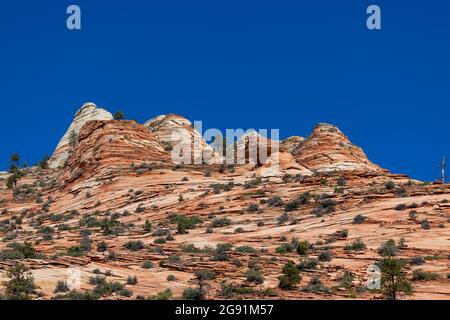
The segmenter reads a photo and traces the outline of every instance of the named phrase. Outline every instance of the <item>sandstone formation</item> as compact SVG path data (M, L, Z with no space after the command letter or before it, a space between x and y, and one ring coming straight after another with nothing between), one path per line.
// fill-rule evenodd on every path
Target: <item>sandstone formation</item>
M167 115L161 115L149 120L144 124L152 133L156 135L166 150L170 152L177 152L176 158L177 157L183 158L183 156L188 155L186 158L188 162L192 164L213 163L220 161L221 157L213 152L214 151L205 141L201 135L193 128L193 124L188 120L181 116L173 114L169 114Z
M291 136L293 137L289 137L283 140L280 145L281 147L286 149L289 153L292 153L305 139L305 138L298 136Z
M69 155L69 152L71 148L71 139L76 139L81 129L87 122L95 120L112 120L113 118L112 114L105 110L97 107L94 103L86 103L78 110L72 122L67 131L62 138L58 144L49 162L49 167L53 169L63 166Z
M14 190L7 189L5 178L0 175L0 296L4 293L3 281L7 281L7 270L19 261L32 269L37 289L31 299L80 298L120 300L182 298L184 290L197 287L196 272L208 270L216 276L205 282L205 299L383 299L383 293L367 290L368 268L384 257L383 247L390 239L390 254L407 262L404 271L413 288L412 295L399 294L398 299L450 299L450 184L424 184L402 174L392 174L371 163L360 148L354 146L335 126L320 124L305 141L290 139L279 148L273 146L271 140L255 133L245 135L239 148L246 156L250 154L249 138L269 147L267 160L257 155L254 164L232 165L177 165L172 163L169 148L172 132L179 130L200 141L185 118L171 115L154 119L145 126L132 121L94 120L85 122L63 168L46 170L37 167L25 171ZM279 289L279 279L283 268L289 260L295 264L302 278L291 290ZM81 286L76 292L55 292L59 282L67 281L68 268L79 267ZM308 241L308 253L301 256L297 253L298 241ZM426 273L427 277L414 277L418 270ZM102 287L105 281L114 285Z
M295 158L301 165L312 171L319 172L344 171L360 170L361 171L380 171L381 168L369 161L363 150L359 147L351 143L347 137L336 127L332 125L323 123L317 125L314 129L311 135L292 151Z
M132 166L149 165L153 163L170 162L170 157L160 144L156 136L149 132L145 126L140 125L133 121L125 121L105 120L101 121L95 120L85 124L79 133L78 141L72 153L67 162L67 167L63 176L63 180L69 181L95 176L104 171L109 173L121 170L125 171Z

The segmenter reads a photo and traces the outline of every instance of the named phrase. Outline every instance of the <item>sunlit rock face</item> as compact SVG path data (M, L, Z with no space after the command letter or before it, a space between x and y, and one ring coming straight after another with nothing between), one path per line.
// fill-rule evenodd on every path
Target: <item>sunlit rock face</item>
M129 172L131 167L138 166L142 164L151 165L149 164L170 163L170 156L164 149L159 142L156 136L149 132L146 127L133 121L99 120L87 122L83 127L79 133L78 141L67 161L67 164L62 179L66 182L70 182L78 179L82 177L95 177L98 179L118 175Z
M315 127L311 135L297 146L292 152L296 160L303 166L313 171L320 172L343 171L379 171L383 169L372 163L361 148L351 143L349 139L335 126L328 124L321 123Z
M60 167L64 165L69 156L70 151L71 147L70 143L73 135L76 139L81 129L87 122L95 120L112 120L113 118L111 113L101 108L99 108L93 103L86 103L79 109L75 115L71 124L66 132L58 144L49 162L49 167L53 169Z
M221 156L214 152L213 148L206 143L201 134L194 129L192 123L187 119L181 116L174 114L168 114L166 115L161 115L149 120L144 124L148 129L152 133L156 136L167 151L174 152L174 160L182 158L191 164L212 163L220 163L222 158Z

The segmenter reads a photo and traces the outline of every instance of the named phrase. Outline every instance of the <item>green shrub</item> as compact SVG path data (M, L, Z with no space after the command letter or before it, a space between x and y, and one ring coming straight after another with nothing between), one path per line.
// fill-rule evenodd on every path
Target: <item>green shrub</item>
M258 251L254 248L249 246L239 246L241 247L237 247L236 250L237 252L246 253L255 253Z
M292 290L296 284L297 285L300 281L301 277L298 270L293 263L289 261L283 268L282 271L283 274L279 277L279 287L284 290Z
M322 251L318 256L318 260L324 262L333 260L332 259L332 255L331 251L327 250L326 251Z
M23 264L18 263L8 269L7 272L8 281L4 283L6 298L12 300L25 300L30 299L30 295L35 291L36 287L33 276L29 268Z
M393 190L395 188L395 184L394 182L390 180L391 181L387 181L385 184L385 188L388 190Z
M317 277L313 277L310 281L309 283L303 290L307 292L322 292L329 293L330 291L326 286L322 284L321 280Z
M439 278L438 274L433 272L425 271L422 269L417 269L413 271L412 278L413 281L426 281L435 280Z
M360 214L356 215L353 219L352 223L355 224L360 224L364 223L367 218L367 217Z
M299 242L297 248L297 252L300 256L304 256L308 255L308 253L311 247L311 245L308 241L304 240Z
M154 295L153 300L170 300L172 298L173 294L171 290L170 289L166 289L165 291L158 293L155 297Z
M183 293L182 298L185 300L202 300L204 297L204 291L198 288L188 288L183 291Z
M346 246L345 247L344 249L348 251L362 251L366 249L366 246L364 242L360 239L356 239L350 244Z
M245 274L247 281L256 283L257 284L261 284L264 282L264 278L260 271L258 270L253 269L249 269Z
M300 271L304 271L311 270L315 269L318 263L318 260L316 259L311 259L305 258L304 260L303 258L297 266L297 269Z
M230 219L226 218L217 218L213 220L211 224L211 227L215 228L220 227L224 227L232 224L232 221Z
M138 282L138 280L136 276L128 276L127 280L127 284L130 285L136 285Z
M139 240L140 241L130 241L124 244L124 248L131 251L138 251L144 249L145 246L143 242Z
M391 239L379 246L378 252L380 255L384 257L389 256L394 256L397 254L398 250L398 248L394 240L392 239Z

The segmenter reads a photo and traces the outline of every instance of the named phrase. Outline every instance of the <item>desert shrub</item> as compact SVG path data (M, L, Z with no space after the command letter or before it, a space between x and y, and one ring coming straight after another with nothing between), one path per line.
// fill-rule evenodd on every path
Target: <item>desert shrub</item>
M300 281L301 277L298 270L293 263L289 261L283 268L282 271L283 274L278 278L279 280L279 287L284 290L292 290L296 284L297 285Z
M130 285L136 285L138 282L138 280L136 276L128 276L127 280L127 284Z
M283 201L279 196L275 196L270 198L267 200L267 205L271 207L278 207L283 205Z
M425 263L425 260L421 257L412 257L410 260L410 264L413 265L421 265Z
M285 204L285 211L288 212L296 210L301 205L308 204L312 198L312 195L308 192L304 192L304 193L298 196L298 197L291 201Z
M167 236L169 234L169 230L167 229L157 229L159 230L155 230L151 235L155 237L160 237Z
M243 265L243 263L238 258L234 258L231 263L235 266L238 267L242 267Z
M346 245L344 249L348 251L362 251L366 249L366 246L364 242L360 239L355 239L351 244L347 245Z
M325 292L327 293L331 291L326 287L326 286L322 284L321 280L317 277L313 277L308 284L303 290L307 292Z
M56 300L97 300L101 297L98 294L92 291L81 291L83 292L77 291L70 291L66 294L62 295L57 295L51 299Z
M40 257L36 252L32 244L28 242L24 242L23 244L15 242L14 242L7 245L7 249L4 250L0 252L0 261L5 260L14 260L31 259L35 259Z
M344 187L347 183L346 179L342 176L340 176L337 180L337 186L342 187Z
M106 283L106 277L104 276L97 275L93 277L90 277L89 280L89 284L92 285L102 285Z
M257 226L260 227L264 226L265 225L264 221L261 220L257 222Z
M417 269L413 271L412 276L412 280L415 281L426 281L435 280L439 278L438 274L433 272L425 271L422 269Z
M349 230L347 229L341 229L343 230L338 230L335 232L335 236L338 238L347 238L349 233Z
M199 288L188 288L183 291L182 299L187 300L202 300L204 297L204 291Z
M168 275L167 277L167 281L171 282L172 281L176 281L176 277L173 275Z
M406 210L407 207L406 204L399 204L393 209L398 211L402 211Z
M212 227L214 228L227 226L232 224L232 221L230 219L226 218L217 218L212 221L211 226Z
M195 274L196 278L199 280L205 281L206 280L213 280L216 278L216 274L214 271L210 270L198 270L200 271L196 271Z
M288 213L284 212L282 215L277 218L277 223L280 225L285 223L289 221L289 217Z
M259 270L251 269L249 269L245 274L247 281L256 283L257 284L261 284L264 282L264 278Z
M394 256L397 254L398 250L398 248L394 240L392 239L389 240L381 245L378 249L378 253L382 256L384 257L389 256Z
M187 217L183 215L176 215L172 217L171 216L170 222L172 223L176 223L177 225L177 229L179 234L183 234L187 232L188 229L195 229L198 224L202 223L202 221L199 217L195 216L191 217Z
M140 241L130 241L124 244L124 248L131 251L138 251L144 249L145 246L143 242L139 240Z
M324 262L333 260L332 259L332 255L331 251L327 250L325 251L320 252L318 256L318 260Z
M258 212L260 210L259 205L255 203L251 203L251 205L250 203L247 209L247 211L252 212Z
M4 283L5 293L6 298L12 300L25 300L30 298L30 295L35 291L36 287L33 276L29 268L23 264L18 263L8 269L6 274L9 279L8 281Z
M311 244L307 241L306 240L298 242L297 251L297 253L301 256L306 256L308 253L311 247Z
M346 270L343 275L341 281L342 286L347 288L350 287L354 278L352 272Z
M330 213L335 212L336 201L335 201L331 199L322 199L318 205L312 212L315 216L319 217L325 214L329 214Z
M296 252L298 245L298 241L295 239L291 239L293 240L289 243L286 243L276 248L275 251L280 254Z
M166 239L164 238L157 238L154 240L154 244L162 244L166 243Z
M146 232L150 232L152 229L152 225L149 220L146 220L143 226L143 230Z
M83 237L80 241L80 246L79 244L80 249L84 252L88 252L92 250L92 245L93 241L90 239L86 237Z
M142 267L146 269L150 269L154 267L153 263L152 262L147 260L148 261L144 261Z
M256 249L250 246L239 246L241 247L237 247L236 250L237 252L246 253L256 253L257 251Z
M159 293L151 299L156 300L170 300L172 298L173 294L171 290L170 289L166 289L165 291Z
M431 228L430 223L427 219L422 220L420 221L421 227L424 230L429 230Z
M299 271L304 271L311 270L315 269L318 263L318 260L316 259L311 259L305 258L304 260L303 258L297 266L297 269L299 269Z
M68 287L66 282L64 281L58 281L54 290L54 293L64 293L70 291L69 287Z
M103 234L104 235L118 235L123 232L124 227L123 226L121 222L111 217L111 219L106 218L100 223L100 227Z
M355 224L360 224L364 223L367 218L367 217L360 214L356 215L353 219L352 223Z
M106 242L104 241L102 241L98 243L97 246L97 251L99 252L103 252L107 251L108 247Z
M418 214L416 210L411 210L408 215L409 216L409 220L415 220L417 218Z
M385 188L388 190L393 190L395 188L395 184L394 182L390 180L391 181L387 181L385 184Z
M256 187L262 183L262 179L259 177L254 179L253 179L246 182L245 181L244 187L245 189L252 188Z
M214 252L212 259L214 261L229 261L229 259L230 259L226 249L221 247L217 247Z

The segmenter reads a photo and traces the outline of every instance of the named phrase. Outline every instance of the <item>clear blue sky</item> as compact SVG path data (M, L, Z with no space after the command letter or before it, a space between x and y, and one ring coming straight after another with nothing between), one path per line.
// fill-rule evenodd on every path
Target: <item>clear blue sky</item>
M31 164L52 151L82 103L92 101L112 112L122 110L128 118L144 121L158 114L177 113L194 120L203 120L206 127L229 128L280 128L282 137L294 135L308 135L317 122L335 123L355 143L363 147L371 160L396 173L406 173L417 179L434 180L439 174L437 167L443 154L450 156L450 2L442 0L422 1L401 0L389 1L261 1L195 1L93 1L18 0L0 2L0 103L2 114L0 160L0 169L7 169L10 153L17 152ZM382 10L382 31L369 31L365 25L368 4L379 4ZM69 31L66 27L66 7L71 4L80 5L82 12L82 31Z

